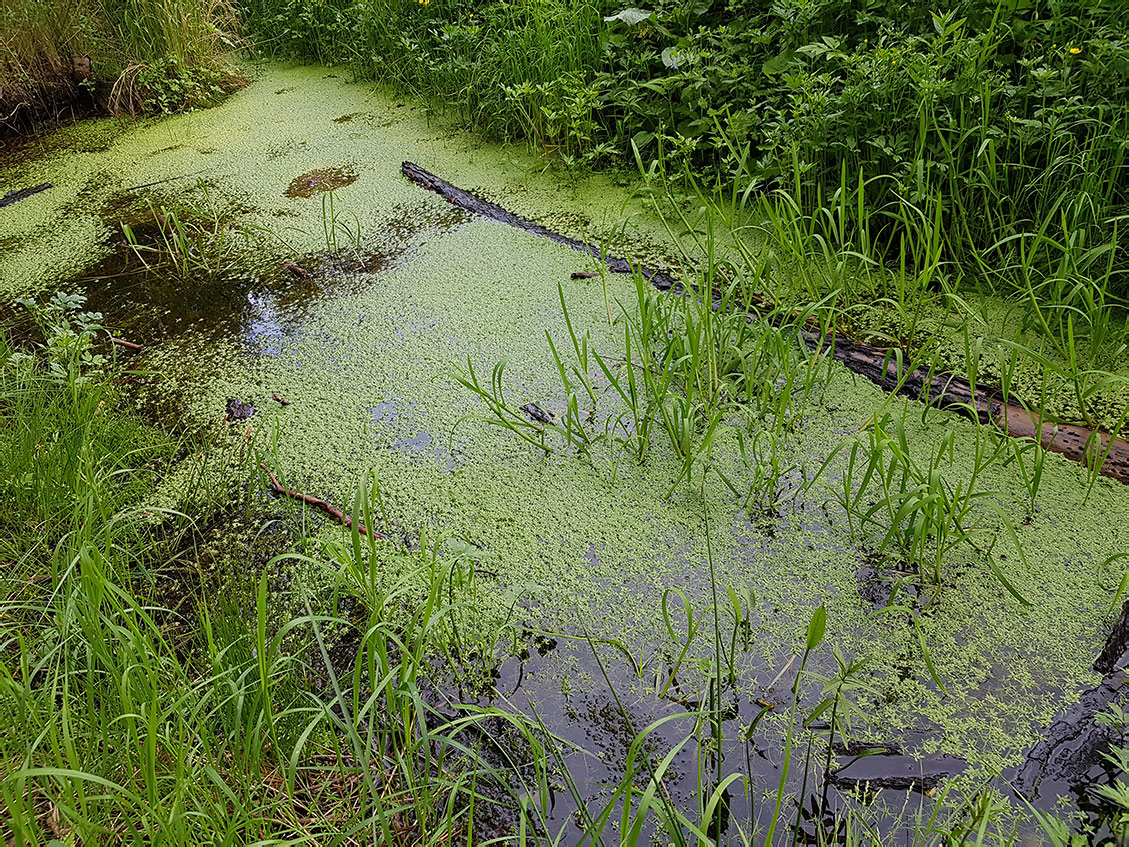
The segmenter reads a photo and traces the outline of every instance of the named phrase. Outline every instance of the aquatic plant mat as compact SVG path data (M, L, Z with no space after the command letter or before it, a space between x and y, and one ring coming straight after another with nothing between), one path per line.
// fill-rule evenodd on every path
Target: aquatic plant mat
M632 329L648 316L684 331L692 298L665 297L640 277L603 274L597 256L639 257L638 268L673 268L678 251L643 203L607 176L562 181L524 153L437 128L425 108L337 78L333 70L266 65L253 84L214 109L127 125L91 121L35 140L0 172L2 186L55 185L0 212L0 308L31 338L25 296L43 304L59 290L87 296L83 308L103 313L94 348L117 389L116 407L197 439L165 469L146 509L187 508L202 467L243 526L182 569L184 581L204 580L191 620L223 600L233 620L262 628L265 649L245 654L247 679L272 678L258 660L291 663L300 695L322 697L325 747L353 739L343 716L366 691L369 619L380 608L393 663L425 642L436 649L415 663L418 700L402 701L410 735L441 726L486 763L526 775L535 758L516 725L557 741L545 779L475 823L478 835L516 840L517 808L531 809L527 840L580 842L576 821L611 808L604 843L617 843L624 797L635 811L648 788L730 843L770 825L776 805L813 840L830 837L849 813L893 835L934 813L955 829L971 819L965 799L993 795L994 828L1038 828L1012 784L1039 810L1058 813L1060 795L1080 821L1105 825L1090 789L1115 731L1094 721L1094 711L1122 702L1124 673L1093 670L1123 602L1129 487L1048 452L1036 497L1023 478L1037 454L973 417L893 395L797 339L792 331L742 319L733 361L762 364L729 374L727 404L712 428L689 429L693 450L712 439L689 468L660 423L640 461L627 374L645 375ZM975 500L950 535L933 580L935 539L885 511L905 475L904 503L931 504L975 479ZM400 176L405 160L464 187L482 203L545 231L498 225ZM319 792L320 758L294 780L304 820L336 791L352 799L363 767ZM392 543L353 533L305 496L329 505ZM730 776L724 819L697 804ZM6 741L13 764L32 751L39 729ZM427 638L401 635L425 608L435 609ZM58 766L45 747L35 747L29 766ZM664 837L652 814L637 843ZM514 429L499 426L489 403L496 398ZM345 762L373 754L362 735ZM439 716L481 722L464 734ZM264 539L281 558L248 555ZM939 396L930 374L912 393ZM32 588L13 581L4 591L23 599ZM56 789L45 777L27 805ZM488 399L466 387L471 367ZM292 643L320 620L319 638ZM33 718L62 713L47 699ZM891 362L867 359L885 381ZM805 722L837 690L844 697ZM176 643L192 662L197 640ZM667 762L660 781L647 768Z
M981 386L973 387L967 378L954 374L933 372L932 366L924 367L911 363L906 368L890 349L861 343L837 334L819 335L806 331L799 334L812 350L824 351L856 373L861 374L881 388L937 407L969 414L984 422L991 422L1013 437L1024 439L1038 438L1044 448L1093 467L1100 465L1098 473L1129 484L1129 441L1081 426L1042 421L1020 406L1006 403L995 393ZM663 270L602 253L597 246L561 234L457 187L411 162L403 162L401 168L403 175L426 190L433 191L459 208L585 253L604 263L611 272L621 274L639 273L659 290L681 292L682 287L675 277ZM767 311L771 311L772 303L762 302Z

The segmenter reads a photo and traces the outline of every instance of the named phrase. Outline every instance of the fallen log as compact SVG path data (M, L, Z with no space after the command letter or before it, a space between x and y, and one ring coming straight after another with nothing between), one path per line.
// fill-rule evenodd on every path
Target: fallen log
M402 171L404 176L427 190L437 193L453 205L468 212L514 227L582 252L604 262L612 272L626 274L641 273L643 277L662 290L670 288L677 284L677 280L663 269L633 263L624 257L607 256L596 246L558 233L533 221L515 214L494 203L457 187L411 162L402 162Z
M261 469L267 474L270 488L275 494L297 500L322 511L329 515L346 528L352 528L354 524L352 517L323 499L286 488L264 463L260 463ZM359 533L380 540L389 540L387 536L369 529L362 523L358 521L356 525Z
M911 364L900 368L890 350L858 342L836 333L824 335L810 327L799 330L800 337L810 349L827 353L850 369L884 389L941 408L956 411L984 423L992 423L1011 437L1034 439L1037 433L1042 447L1093 468L1101 460L1100 474L1129 484L1129 441L1081 426L1042 422L1020 406L1004 402L999 396L979 385L974 388L967 378ZM682 291L682 284L666 270L631 262L625 258L606 255L596 246L558 233L452 184L411 162L402 162L402 174L421 187L438 194L456 207L585 253L603 262L611 272L625 274L639 273L660 291ZM757 301L770 312L774 307L766 301Z
M38 185L22 189L9 191L0 198L0 207L5 207L21 201L53 187L51 183L43 183Z
M870 755L856 755L849 763L828 775L828 783L841 791L884 789L902 791L916 791L929 795L945 780L963 772L968 766L964 760L949 755L927 756L920 758L905 755L900 752L894 753L877 752ZM885 745L879 745L876 749L881 750Z

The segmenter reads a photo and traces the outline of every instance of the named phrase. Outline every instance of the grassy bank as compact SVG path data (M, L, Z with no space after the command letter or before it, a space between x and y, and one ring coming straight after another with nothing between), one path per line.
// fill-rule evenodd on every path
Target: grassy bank
M829 0L799 6L713 3L664 4L634 10L583 0L539 0L531 3L244 0L240 7L245 26L262 51L352 65L361 74L404 87L477 130L498 137L525 140L574 169L600 164L632 165L633 148L649 159L663 157L670 172L712 173L746 191L785 186L802 207L819 207L846 184L862 201L844 206L846 226L868 226L894 254L906 209L938 222L945 260L971 273L985 256L994 265L1019 233L1043 231L1055 239L1093 249L1109 243L1129 200L1129 170L1123 148L1129 128L1129 65L1125 26L1115 3L1009 4L967 0L940 14L919 3L874 2L863 11ZM1124 296L1129 286L1119 274L1113 292ZM1126 257L1121 251L1114 264L1123 272Z
M244 10L265 48L352 63L454 110L482 131L528 140L573 171L638 158L644 190L685 254L680 276L705 297L658 296L646 283L591 282L581 323L582 282L523 312L490 267L456 274L486 310L473 328L449 321L450 298L418 278L377 277L383 302L321 326L330 342L300 352L301 369L276 349L271 380L245 380L238 360L203 378L209 392L273 389L301 402L273 445L233 427L182 440L128 413L105 333L67 297L32 307L41 331L28 356L0 346L0 556L5 572L0 614L1 834L14 843L468 843L542 844L1029 843L1079 844L1126 827L1125 716L1118 708L1100 716L1111 731L1105 782L1086 791L1089 816L1077 835L981 782L926 798L900 820L865 804L837 805L825 790L858 723L889 718L887 697L975 700L977 673L990 691L996 669L963 664L966 632L947 620L969 609L1013 631L1031 597L1079 559L1047 541L1064 527L1096 537L1056 542L1099 551L1097 575L1069 572L1068 611L1074 677L1090 678L1086 646L1124 598L1123 561L1097 530L1050 506L1065 491L1078 512L1117 504L1094 472L1056 464L1039 442L1004 439L985 421L964 421L881 395L859 415L831 363L797 341L811 327L885 343L918 361L998 384L1038 415L1123 429L1126 413L1124 286L1117 239L1121 167L1096 134L1082 183L1052 162L968 196L959 155L933 169L918 166L944 132L922 135L920 155L881 163L888 177L871 182L863 158L803 140L771 171L771 136L716 113L706 136L676 125L693 62L681 52L718 27L711 10L676 9L601 20L615 9L551 3L464 8L459 15L435 1L391 7L297 3ZM529 566L518 548L577 541L595 522L570 519L608 509L587 489L623 496L630 470L658 466L662 501L701 506L706 548L682 589L672 579L650 611L663 642L650 654L572 634L593 656L585 687L603 690L623 755L614 777L593 793L569 768L581 752L549 731L534 707L462 705L533 637L498 615L491 565ZM441 391L451 433L477 418L476 447L507 455L457 493L449 467L400 451L390 525L379 485L368 477L347 507L368 526L398 528L392 545L330 527L311 537L301 508L266 497L259 465L311 475L368 462L377 394L408 385L401 395L425 409ZM758 585L716 579L712 530L767 524L774 535L789 510L803 525L796 548L827 527L804 522L819 510L840 531L849 579L831 588L805 570L798 581L804 625L773 647L787 657L776 703L759 704L739 682L755 638ZM139 293L175 277L185 289L220 280L242 260L239 216L168 203L145 210L154 223L124 245L149 272ZM268 257L321 269L358 260L389 206L414 197L398 182L386 193L307 197L301 248ZM344 151L299 148L362 113L325 106L310 130L267 109L242 123L277 128L251 159L283 163L243 174L265 193L253 202L298 216L281 191L292 176ZM891 63L926 61L952 41L986 50L999 23L909 18L864 23L916 47ZM404 383L384 359L348 371L347 416L334 418L342 371L310 351L371 349L375 342L426 350ZM592 510L530 515L500 499L496 487L524 478L547 488L567 479ZM514 387L519 364L490 360L504 324L527 317L550 368ZM829 57L807 48L766 70L754 41L746 54L782 98L820 61L862 62L867 47ZM829 609L857 604L882 638L857 658L825 642ZM433 249L444 270L507 241L471 226ZM599 77L631 44L651 62L615 72L618 85L640 82L634 105L604 100ZM827 10L791 33L804 49L841 24ZM162 342L169 371L205 354L180 337ZM426 364L469 348L466 358L446 363L440 390L418 383ZM523 246L516 272L528 290L547 257ZM871 609L854 557L872 564L883 598ZM752 758L783 763L769 791L754 780ZM278 84L265 92L294 112L307 89ZM630 695L668 709L658 724L639 722ZM516 404L534 395L557 415L538 423ZM395 174L400 147L360 175ZM864 111L894 113L920 91L899 95ZM920 196L898 170L907 161L924 175ZM572 253L544 273L564 280L578 259ZM811 97L836 90L833 78L805 83ZM608 656L628 668L629 684L615 683ZM436 349L435 319L458 343ZM661 526L643 527L653 547L667 544ZM762 601L766 620L797 613ZM552 813L568 801L577 809L562 826ZM656 103L664 118L651 124L638 117ZM891 667L888 678L863 670L870 661ZM237 196L239 175L224 175L222 188ZM976 144L1000 138L990 121ZM816 427L831 440L803 440Z
M14 0L0 7L0 129L27 127L62 110L76 107L79 112L95 108L117 112L170 111L214 102L237 81L224 57L234 50L237 25L232 8L223 0L70 0L56 3L43 0Z

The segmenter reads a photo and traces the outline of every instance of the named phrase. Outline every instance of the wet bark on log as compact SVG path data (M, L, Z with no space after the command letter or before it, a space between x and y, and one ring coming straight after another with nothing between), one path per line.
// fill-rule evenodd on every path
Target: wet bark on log
M915 790L927 794L936 788L942 781L962 772L968 767L964 760L947 755L916 757L903 755L899 753L860 755L848 764L828 776L828 783L841 790L851 790L856 788L869 789Z
M966 377L907 364L901 374L890 350L856 342L840 335L825 337L808 330L800 330L800 336L809 348L827 353L851 370L882 388L940 408L956 411L985 423L992 423L1012 437L1034 439L1037 433L1042 447L1093 468L1103 456L1100 474L1129 484L1129 441L1080 426L1042 422L1019 406L1003 403L1000 398L979 385L974 389ZM435 192L459 208L583 252L605 263L611 272L625 274L639 273L660 291L683 291L683 285L666 270L630 262L624 258L604 255L598 247L558 233L454 185L410 162L402 162L402 174L425 189Z
M1063 779L1070 782L1087 779L1086 773L1102 762L1101 753L1109 748L1110 731L1093 719L1096 713L1106 710L1111 703L1122 702L1126 692L1124 679L1120 675L1109 676L1099 685L1083 693L1078 703L1068 709L1047 727L1043 738L1029 750L1023 764L1016 768L1005 770L1002 776L1018 792L1030 800L1053 799L1061 792ZM1044 790L1043 783L1049 783L1049 789Z

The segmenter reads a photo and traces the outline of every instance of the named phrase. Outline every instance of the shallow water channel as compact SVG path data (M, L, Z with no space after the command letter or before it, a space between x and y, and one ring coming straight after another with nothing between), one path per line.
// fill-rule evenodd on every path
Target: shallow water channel
M754 790L733 793L730 835L771 811L789 702L809 619L821 603L827 610L827 639L809 662L800 702L812 707L837 666L833 653L869 661L859 674L849 740L886 750L847 767L844 780L953 776L962 790L1017 780L1032 746L1102 678L1091 667L1112 625L1111 599L1122 574L1102 571L1102 562L1129 546L1129 488L1102 477L1088 494L1083 469L1052 454L1034 520L1022 523L1024 488L1015 467L999 464L988 486L1015 521L1026 559L1001 553L1000 566L1032 605L1021 607L974 554L954 551L943 591L925 611L883 612L896 571L851 537L839 503L820 485L771 512L749 512L716 480L671 488L680 466L660 449L645 464L539 452L479 418L485 408L448 375L469 361L486 381L496 363L506 358L505 387L513 403L560 409L562 391L546 336L568 343L559 285L575 329L590 332L593 349L615 356L623 328L610 326L601 279L572 280L572 273L594 271L593 259L546 240L459 211L400 176L405 159L563 232L657 262L675 254L657 221L610 178L588 177L573 185L519 150L490 146L437 125L423 108L320 68L263 66L251 86L212 110L137 123L81 122L32 141L0 161L0 193L48 181L53 187L0 211L0 302L62 290L85 293L116 335L146 347L129 362L150 374L129 390L143 413L219 429L229 397L253 404L256 414L223 432L235 444L252 428L290 485L345 505L370 471L380 483L383 530L398 541L458 539L474 548L482 638L505 631L492 690L445 688L448 698L536 711L548 727L584 749L567 757L572 776L596 804L620 772L633 734L659 719L698 708L708 688L699 662L713 650L713 592L728 587L741 602L741 618L720 626L733 641L735 684L723 693L726 771L749 773ZM144 240L156 232L144 201L209 208L232 240L230 264L212 274L145 272L122 239L123 220ZM867 382L832 364L827 382L788 441L788 490L870 420L888 399ZM1091 810L1088 784L1103 774L1088 739L1055 756L1034 797L1036 807L1054 809L1058 793ZM971 461L972 423L910 404L906 425L924 453L956 431L955 479ZM667 788L690 809L698 782L699 746L690 743L677 758ZM679 589L703 627L668 687L685 628L684 603L668 589ZM883 793L892 812L932 807L931 797L900 787ZM653 738L660 755L695 729L690 717L669 721ZM318 590L317 572L295 572L280 580L279 605L289 592ZM630 279L608 277L609 306L635 302ZM553 825L565 826L575 806L565 791L553 799ZM735 437L721 433L717 461L735 460ZM263 497L263 507L294 516L294 507ZM922 660L924 641L944 691ZM615 404L595 369L601 403ZM770 705L749 741L742 733ZM1093 724L1085 707L1073 719Z

